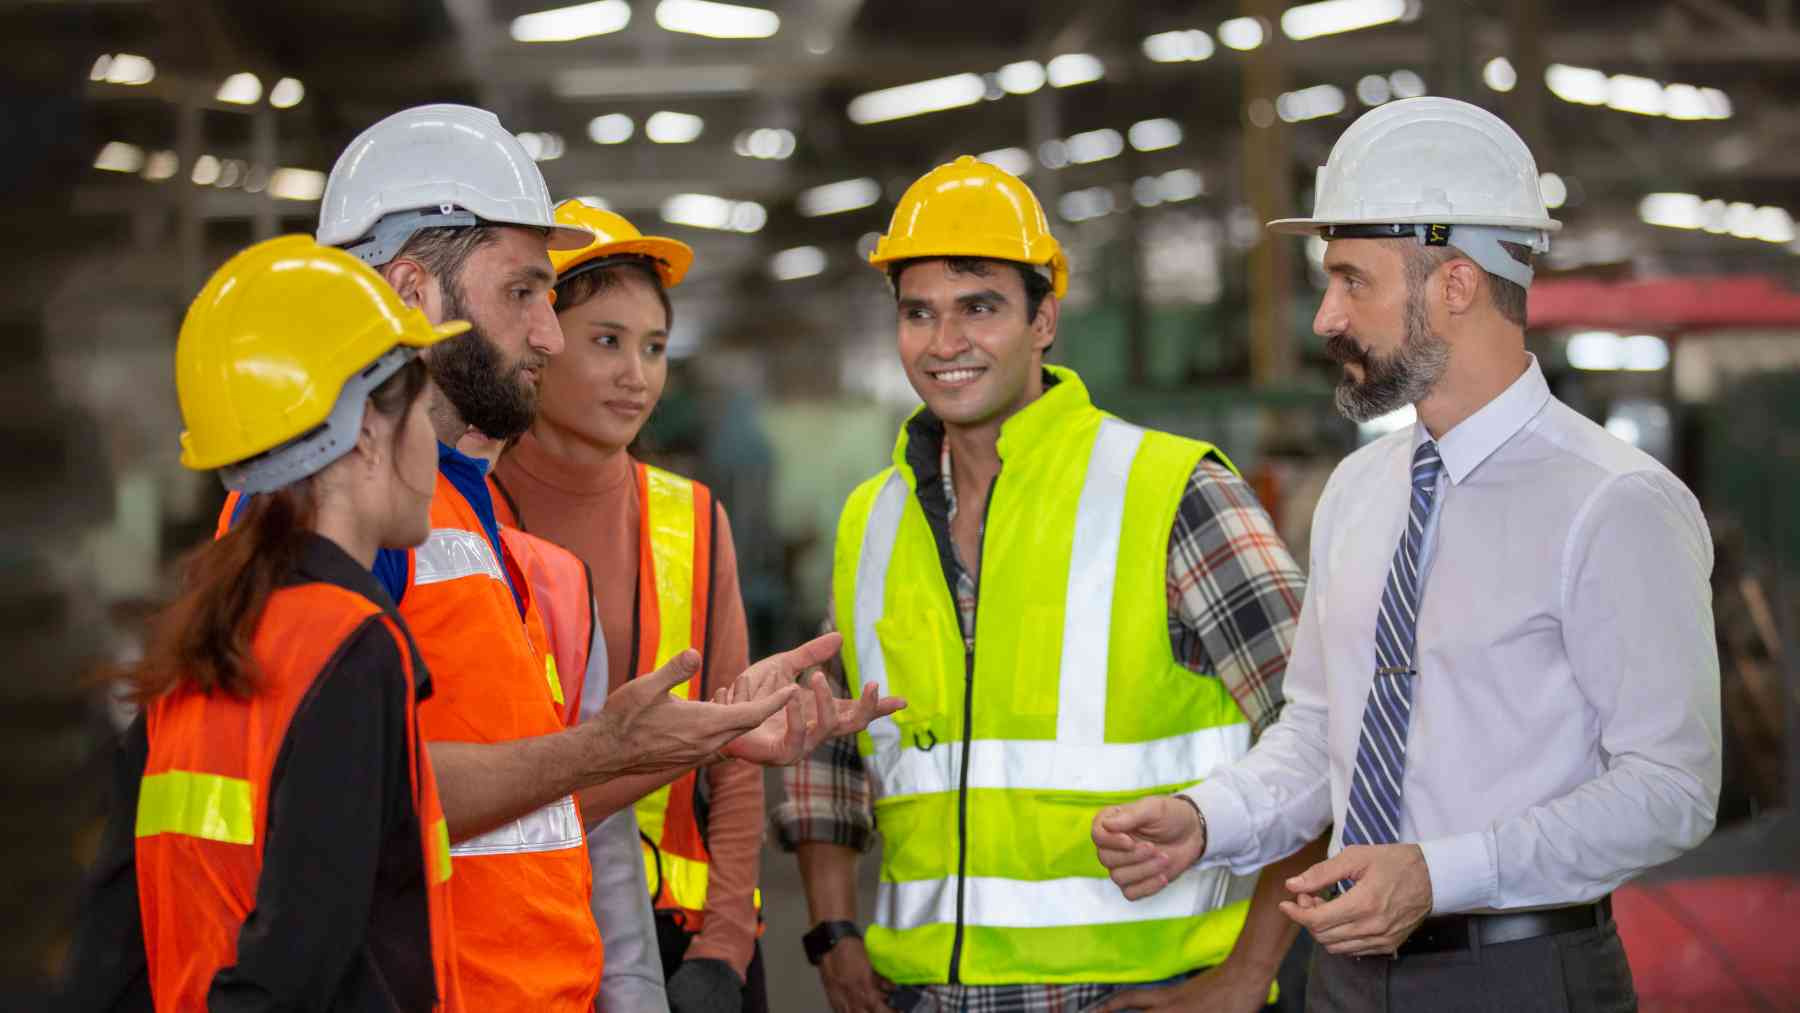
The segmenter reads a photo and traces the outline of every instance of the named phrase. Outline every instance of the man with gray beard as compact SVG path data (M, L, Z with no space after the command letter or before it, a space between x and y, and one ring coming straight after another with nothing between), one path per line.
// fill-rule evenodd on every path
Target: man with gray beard
M1099 857L1127 898L1149 897L1193 864L1250 870L1282 858L1335 822L1329 858L1287 881L1286 914L1315 937L1309 1010L1633 1009L1637 1000L1611 913L1610 891L1699 843L1712 828L1720 783L1719 673L1710 602L1711 539L1695 497L1660 464L1556 400L1523 340L1532 254L1546 252L1551 231L1531 153L1506 123L1458 100L1421 97L1367 112L1340 139L1320 173L1313 217L1272 222L1272 230L1325 237L1328 287L1313 325L1344 372L1335 397L1340 411L1359 422L1412 405L1418 421L1355 452L1336 468L1314 514L1309 587L1286 677L1287 709L1240 762L1186 792L1103 809L1092 826Z

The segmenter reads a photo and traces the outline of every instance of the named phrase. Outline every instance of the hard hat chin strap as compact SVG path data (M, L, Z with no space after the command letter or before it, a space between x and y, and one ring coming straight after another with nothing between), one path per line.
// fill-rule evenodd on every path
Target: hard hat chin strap
M1524 246L1537 255L1548 251L1548 233L1538 230L1501 226L1454 224L1396 223L1375 225L1327 225L1321 231L1325 239L1374 238L1400 238L1412 234L1425 246L1453 246L1489 273L1529 289L1534 277L1534 268L1519 261L1500 244L1506 242Z
M445 204L435 208L404 211L387 215L378 220L365 237L344 247L345 251L372 267L379 268L395 258L415 233L428 228L471 227L480 224L476 214Z

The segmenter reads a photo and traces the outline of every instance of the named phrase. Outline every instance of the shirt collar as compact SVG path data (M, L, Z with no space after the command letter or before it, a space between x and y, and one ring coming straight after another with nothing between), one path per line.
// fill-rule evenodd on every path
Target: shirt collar
M370 570L357 562L340 545L328 538L314 533L307 536L288 584L326 583L357 593L389 612L395 608L392 599Z
M926 406L921 406L907 419L895 448L893 462L912 483L926 482L949 474L949 455L944 451L945 435L943 424ZM1074 372L1063 367L1045 366L1042 371L1044 395L1003 424L999 450L1004 461L1009 443L1029 446L1033 436L1026 428L1045 424L1037 420L1064 416L1071 405L1087 405L1091 403L1085 387ZM1026 422L1019 424L1020 417L1028 417Z
M488 462L484 459L472 457L461 452L454 447L438 441L439 469L452 476L458 471L471 471L477 480L484 478L488 469Z
M309 583L323 583L343 588L364 597L382 609L394 622L395 627L402 632L403 648L411 653L415 699L422 702L433 694L429 673L420 656L405 623L401 621L392 598L374 574L355 560L335 541L315 533L308 533L293 572L286 582L289 587Z
M1550 397L1550 392L1536 357L1527 352L1529 361L1526 371L1504 391L1437 440L1437 446L1447 476L1453 484L1459 484L1483 462L1536 416ZM1413 445L1415 449L1430 437L1422 421L1415 423Z

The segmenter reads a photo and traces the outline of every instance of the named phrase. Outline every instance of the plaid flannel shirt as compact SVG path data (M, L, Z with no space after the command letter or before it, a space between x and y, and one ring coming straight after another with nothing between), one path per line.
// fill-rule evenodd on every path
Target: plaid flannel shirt
M1171 644L1177 661L1200 677L1221 679L1244 713L1254 738L1277 719L1283 701L1281 686L1304 594L1304 576L1249 487L1227 467L1210 457L1197 464L1182 495L1170 533L1166 582ZM790 851L800 843L830 843L867 850L875 839L874 789L853 737L830 740L782 775L786 797L771 817L780 846ZM957 1010L969 1013L1073 1013L1098 1004L1123 986L1110 983L1051 985L934 985L903 989L896 1008L918 1011ZM955 598L966 647L973 649L977 580L955 553ZM942 495L948 499L947 525L957 512L947 444L940 442L939 466ZM833 691L848 697L847 678L835 659L827 671Z

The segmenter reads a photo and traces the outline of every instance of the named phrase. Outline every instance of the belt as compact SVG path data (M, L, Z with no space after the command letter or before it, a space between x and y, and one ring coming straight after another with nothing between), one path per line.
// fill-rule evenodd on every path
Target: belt
M1404 957L1414 955L1455 951L1512 942L1606 925L1613 919L1609 895L1597 902L1576 906L1517 913L1449 915L1427 918L1399 948L1397 956Z

